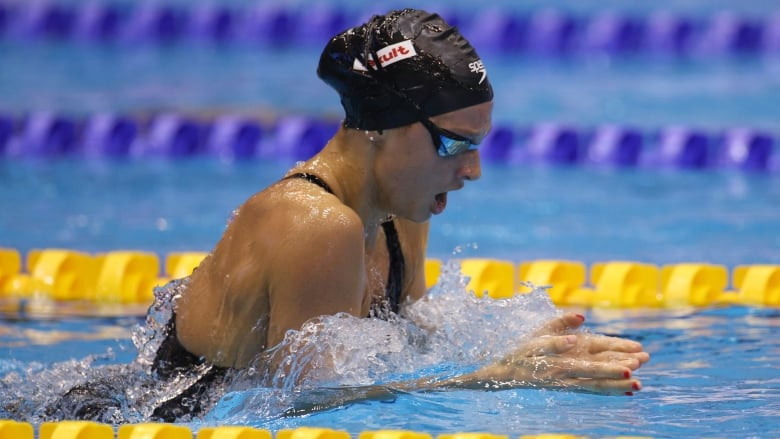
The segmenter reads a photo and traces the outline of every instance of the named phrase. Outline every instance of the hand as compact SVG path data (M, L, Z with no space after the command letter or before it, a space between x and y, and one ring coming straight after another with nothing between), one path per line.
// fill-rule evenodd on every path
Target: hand
M632 378L632 373L649 360L649 354L644 352L641 344L627 339L584 333L570 333L583 324L585 318L575 313L568 313L549 322L536 333L532 339L498 362L477 372L475 378L480 382L497 388L512 387L536 387L584 391L605 394L623 394L630 395L641 389L641 381Z

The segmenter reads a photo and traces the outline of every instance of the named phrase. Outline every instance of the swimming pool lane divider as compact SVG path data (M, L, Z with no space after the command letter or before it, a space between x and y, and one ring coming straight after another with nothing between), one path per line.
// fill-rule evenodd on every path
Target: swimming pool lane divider
M176 4L161 2L116 2L108 0L93 2L38 1L26 2L5 0L0 3L0 40L21 42L41 40L48 41L75 41L85 43L109 43L132 46L143 45L169 45L173 43L256 44L275 46L320 46L332 36L357 23L363 22L373 14L388 12L375 6L364 9L324 3L298 6L263 4L252 5ZM780 9L756 17L744 16L732 11L724 10L706 17L682 15L663 10L643 15L610 11L593 12L589 15L544 8L516 11L493 7L474 10L457 10L446 8L440 12L448 22L459 27L479 50L539 56L598 53L618 54L709 55L780 53Z
M271 159L305 160L317 153L338 129L339 120L293 115L263 118L234 114L219 114L208 117L169 112L142 116L102 113L77 118L51 112L35 112L17 117L0 114L0 160L71 157L85 159L178 159L196 157L210 157L226 161L237 161ZM634 127L608 124L591 127L580 127L553 122L521 126L497 125L479 147L484 161L509 165L540 164L659 169L729 169L780 172L780 148L777 133L743 127L703 130L695 127L673 126L641 130Z
M607 308L669 308L735 305L780 307L780 265L739 265L730 270L724 265L701 263L679 263L660 266L632 261L609 261L592 263L589 268L583 262L560 260L539 260L519 262L494 259L467 258L458 260L462 274L468 278L466 289L478 296L499 299L530 292L526 283L550 286L548 294L556 305ZM208 254L204 252L174 252L166 254L162 270L159 256L153 252L113 251L94 255L67 249L47 249L31 250L27 253L23 270L21 255L16 249L0 249L0 297L13 300L34 298L65 302L84 301L99 304L149 304L153 299L153 289L172 280L189 276ZM426 286L430 288L436 284L442 271L442 260L427 258L425 265Z
M351 435L345 431L325 428L307 427L278 430L275 435L269 430L240 426L201 427L195 434L188 426L160 423L125 424L118 426L115 436L113 426L89 421L43 422L38 429L38 439L275 439L352 439ZM424 432L401 430L374 430L360 432L355 439L433 439L432 435ZM34 427L28 423L0 419L0 439L35 439ZM435 439L510 439L507 435L473 432L438 434ZM564 434L542 434L538 435L522 435L517 439L578 439L586 436Z

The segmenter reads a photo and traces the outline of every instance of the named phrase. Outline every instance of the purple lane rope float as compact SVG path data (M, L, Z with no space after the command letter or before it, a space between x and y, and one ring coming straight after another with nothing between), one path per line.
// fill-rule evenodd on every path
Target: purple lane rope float
M347 28L349 24L378 11L376 6L361 10L323 3L304 7L262 4L232 5L102 1L81 3L51 0L31 2L5 0L0 3L0 40L20 42L41 41L64 41L136 45L189 43L228 44L265 44L275 46L296 46L317 45ZM485 8L477 10L449 10L442 13L448 22L458 26L474 45L484 51L545 56L598 52L619 55L643 54L660 55L719 55L780 54L780 8L756 18L726 10L706 16L686 16L661 10L645 14L606 11L584 14L546 8L521 11Z
M75 117L49 112L35 112L18 116L0 114L0 160L11 160L38 158L76 157L87 159L177 159L191 157L212 157L228 161L265 159L302 160L313 156L338 129L339 120L290 115L270 119L228 114L205 117L170 112L147 116L100 113ZM540 123L527 126L497 125L479 147L483 161L513 165L571 165L657 169L731 169L760 172L780 173L780 154L777 135L771 132L743 127L704 130L684 125L645 129L619 125L604 125L581 127L558 123Z

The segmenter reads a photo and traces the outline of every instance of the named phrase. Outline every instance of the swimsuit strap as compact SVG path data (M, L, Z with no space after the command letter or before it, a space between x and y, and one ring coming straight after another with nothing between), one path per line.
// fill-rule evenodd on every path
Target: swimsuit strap
M405 272L405 265L404 258L398 234L393 221L390 220L381 224L385 234L390 263L385 295L393 312L398 312L403 283ZM301 178L319 186L328 192L334 194L332 190L326 182L316 175L304 172L292 174L283 179Z
M389 301L391 309L394 313L398 313L400 298L403 287L405 265L404 258L397 231L392 220L381 223L386 237L386 241L390 262L388 278L386 288L386 296Z
M319 186L331 194L335 194L334 193L330 186L323 180L319 176L308 173L303 172L299 173L296 173L283 178L283 180L291 179L296 178L300 178L308 181Z

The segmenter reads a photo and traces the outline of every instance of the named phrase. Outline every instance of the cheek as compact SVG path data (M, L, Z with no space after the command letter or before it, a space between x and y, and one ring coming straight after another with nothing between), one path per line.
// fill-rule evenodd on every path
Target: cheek
M422 197L428 197L434 186L432 182L433 175L433 171L430 167L422 166L421 164L408 163L404 166L397 166L392 174L387 174L386 182L385 201L394 209L400 209L399 213L412 206L416 206L422 202Z
M390 175L397 184L404 185L417 182L422 181L434 171L435 163L431 156L422 150L426 145L417 143L418 144L409 144L399 150L397 154L387 159L386 166L386 170L390 172L384 175Z
M439 158L431 143L429 134L424 129L416 130L412 127L404 134L408 134L400 139L391 155L384 156L381 161L381 168L377 170L379 175L384 176L386 182L394 195L395 202L408 203L431 191L435 181L447 172L447 162Z
M406 166L399 170L399 175L401 175L403 179L411 182L420 183L434 179L441 171L439 164L432 158L424 154L416 154L411 160L407 161Z

